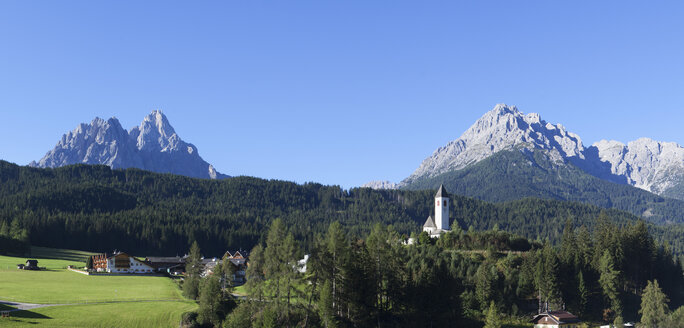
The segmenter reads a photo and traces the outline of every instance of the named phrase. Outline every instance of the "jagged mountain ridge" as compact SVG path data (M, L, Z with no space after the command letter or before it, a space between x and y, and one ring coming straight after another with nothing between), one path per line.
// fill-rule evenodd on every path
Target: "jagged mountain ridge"
M610 163L612 174L625 177L628 183L639 188L664 196L683 199L684 191L684 148L673 142L661 142L646 138L641 138L631 142L626 145L620 142L603 140L596 143L592 146L598 149L598 153L602 162Z
M571 164L596 177L613 182L627 184L668 197L684 199L684 149L675 143L666 143L645 139L640 139L625 145L612 141L602 141L585 148L579 136L566 130L561 124L554 125L542 120L538 114L522 114L516 107L499 104L483 116L457 139L438 149L421 164L412 174L397 185L400 188L409 187L422 180L433 178L449 172L460 170L477 163L500 151L517 149L540 150L546 151L551 159L560 165Z
M214 179L220 179L230 177L216 171L214 167L200 157L197 148L193 145L184 141L178 136L165 115L159 110L155 110L145 117L139 126L132 127L128 132L123 128L118 120L113 117L107 120L96 117L90 124L82 123L75 129L62 136L56 146L37 162L31 162L28 166L44 168L48 167L52 168L75 164L104 164L116 169L133 167L161 173L170 173L199 178Z

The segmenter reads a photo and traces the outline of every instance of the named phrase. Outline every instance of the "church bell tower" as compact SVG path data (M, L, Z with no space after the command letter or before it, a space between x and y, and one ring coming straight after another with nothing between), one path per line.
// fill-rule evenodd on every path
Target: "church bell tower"
M448 197L448 194L442 184L439 189L435 196L435 223L438 229L445 230L450 230L449 221L449 206L450 201Z

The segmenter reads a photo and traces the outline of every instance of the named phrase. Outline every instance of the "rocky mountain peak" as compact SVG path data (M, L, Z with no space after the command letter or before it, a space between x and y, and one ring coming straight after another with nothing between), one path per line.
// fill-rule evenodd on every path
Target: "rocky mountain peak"
M194 177L215 179L229 177L218 172L200 157L196 147L183 141L177 134L161 110L155 110L145 117L140 125L133 127L130 131L126 131L115 117L105 120L98 117L92 120L90 124L82 123L77 128L63 136L54 149L50 151L39 161L30 163L31 166L44 167L56 167L78 163L89 164L103 164L115 168L135 167L156 172L172 173Z
M389 181L385 181L377 180L376 181L372 181L365 184L360 187L365 188L370 188L378 190L383 189L395 189L397 188L397 184Z
M508 150L517 148L542 149L548 150L557 161L562 161L566 158L584 159L584 147L579 136L566 130L561 124L553 125L542 120L539 114L534 113L525 115L514 106L510 106L503 104L497 104L493 109L486 113L457 139L438 149L429 157L424 160L416 171L400 184L406 184L417 178L435 176L453 170L457 170L478 162L502 150Z

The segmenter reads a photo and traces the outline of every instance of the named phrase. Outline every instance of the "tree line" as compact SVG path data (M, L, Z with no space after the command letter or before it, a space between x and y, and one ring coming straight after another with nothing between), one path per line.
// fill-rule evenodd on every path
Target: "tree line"
M252 248L247 275L248 299L236 302L222 297L224 306L208 306L209 301L202 301L203 293L219 294L221 276L205 278L199 285L214 286L213 292L199 291L200 309L194 317L198 325L221 327L466 327L500 327L504 324L526 324L537 311L568 309L585 321L618 323L630 321L641 322L646 327L681 327L684 322L684 277L680 262L665 245L656 244L642 221L622 228L613 224L606 215L599 215L597 229L591 232L584 226L576 227L567 221L560 245L527 241L532 247L526 251L503 250L478 243L484 239L501 239L507 234L495 231L476 232L456 229L437 239L419 238L411 245L391 226L376 224L364 238L352 237L338 221L331 223L326 232L317 234L305 265L301 260L305 252L301 244L294 237L293 230L281 220L273 220L261 243ZM521 238L510 234L508 239L515 240Z
M115 170L99 165L75 165L52 169L31 168L0 161L0 224L11 225L15 222L27 233L29 243L38 246L87 250L101 252L122 249L148 255L169 255L185 253L192 242L196 240L206 254L221 255L225 249L249 249L263 241L263 233L273 219L281 218L307 251L313 246L315 234L324 232L332 221L339 221L349 235L358 238L367 235L375 223L393 226L397 233L406 236L418 231L433 208L433 191L387 190L373 190L366 188L343 189L338 186L325 186L314 183L298 184L284 181L239 177L219 181L196 179L181 176L148 172L136 169ZM452 226L467 230L490 230L495 227L538 242L548 239L554 246L560 242L565 219L570 218L574 224L593 228L597 216L603 209L595 206L572 202L531 198L495 204L452 194ZM676 254L684 254L684 224L659 225L646 224L658 243L668 242ZM604 213L619 226L624 226L639 219L629 213L608 209Z

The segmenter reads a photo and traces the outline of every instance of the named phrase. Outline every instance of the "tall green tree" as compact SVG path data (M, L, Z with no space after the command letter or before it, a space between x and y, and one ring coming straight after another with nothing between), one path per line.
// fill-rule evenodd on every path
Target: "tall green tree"
M190 251L186 260L185 274L183 286L183 292L184 296L191 299L195 299L198 297L199 293L200 276L202 268L202 261L199 246L195 240L191 246Z
M666 321L668 309L667 305L668 301L667 297L660 288L657 279L653 281L648 281L647 285L644 290L642 296L640 313L641 315L641 323L643 327L654 328L662 327L662 323Z
M614 268L614 262L609 250L605 250L603 255L600 260L599 269L600 274L599 283L606 298L609 300L611 309L615 311L618 316L622 316L622 308L620 299L619 288L618 290L620 284L619 277L620 272Z
M321 320L323 327L328 328L332 328L336 327L336 321L333 306L332 286L330 281L326 280L323 284L320 290L318 305L317 303L318 314Z
M219 326L221 322L221 304L223 299L218 275L214 274L202 280L199 298L198 321L203 324L206 325L210 324L215 327Z
M502 326L498 311L494 302L495 301L492 301L489 306L486 316L485 320L485 324L484 328L501 328Z

